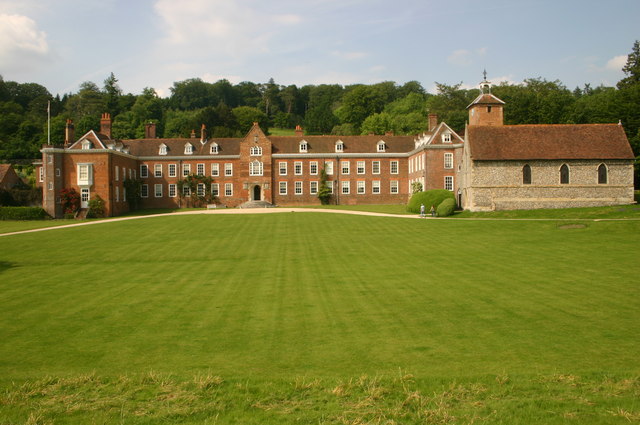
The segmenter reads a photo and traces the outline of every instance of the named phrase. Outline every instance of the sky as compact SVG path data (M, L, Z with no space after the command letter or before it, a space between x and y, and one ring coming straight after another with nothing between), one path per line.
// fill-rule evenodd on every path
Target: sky
M570 89L587 84L613 86L624 76L622 69L636 39L640 39L640 0L491 0L129 0L0 0L0 74L5 80L43 84L53 95L77 92L81 82L92 81L100 87L112 71L124 93L140 94L145 87L153 87L161 97L170 96L173 83L195 77L211 83L224 78L235 84L243 81L266 82L272 77L279 85L342 84L419 81L429 92L435 92L435 82L452 85L462 83L464 88L477 87L486 68L489 81L519 83L530 77L558 80Z

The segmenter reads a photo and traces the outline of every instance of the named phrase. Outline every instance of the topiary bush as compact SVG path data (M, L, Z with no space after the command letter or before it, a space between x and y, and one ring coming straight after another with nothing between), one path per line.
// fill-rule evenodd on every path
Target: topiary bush
M50 218L44 209L40 207L0 207L0 220L41 220Z
M440 203L437 208L436 211L438 217L446 217L452 215L456 207L456 203L455 199L451 198L447 198Z
M453 192L443 189L435 189L414 194L409 201L406 208L408 212L419 213L421 204L425 204L425 209L428 214L432 205L436 208L440 205L440 203L446 199L452 199L455 206L455 198Z
M95 195L89 202L89 210L87 214L87 218L103 218L105 213L105 204L103 199L99 195Z

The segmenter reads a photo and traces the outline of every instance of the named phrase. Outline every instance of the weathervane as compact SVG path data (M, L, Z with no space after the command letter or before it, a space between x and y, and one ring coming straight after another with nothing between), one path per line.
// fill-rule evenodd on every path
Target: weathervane
M485 82L487 79L487 73L485 68L483 72L484 80Z

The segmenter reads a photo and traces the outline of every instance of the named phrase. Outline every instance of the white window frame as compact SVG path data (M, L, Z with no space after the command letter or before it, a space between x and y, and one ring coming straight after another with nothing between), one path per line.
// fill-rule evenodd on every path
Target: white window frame
M197 196L202 197L204 197L205 196L206 186L204 183L198 183L197 186Z
M350 162L348 161L341 161L341 174L344 175L349 175L350 173Z
M262 156L262 148L259 146L252 146L250 149L250 156Z
M372 194L380 194L381 192L380 187L381 189L380 182L381 184L380 180L376 180L372 181Z
M349 195L350 193L350 181L342 181L341 192L341 194L345 195Z
M390 162L390 174L399 174L399 161L395 160L391 161Z
M377 144L377 152L385 152L386 150L386 145L384 141L379 141Z
M295 162L294 163L294 175L302 175L303 173L303 162L301 161L297 161Z
M445 176L444 179L444 189L446 190L453 191L454 189L454 180L453 176Z
M452 143L452 137L451 133L447 132L446 132L442 134L442 142L445 143Z
M194 150L194 146L190 143L187 142L185 145L184 152L184 154L188 154L189 155L193 154Z
M357 181L357 194L365 194L366 192L366 182L364 181L359 181L361 180Z
M318 175L318 162L316 161L312 161L309 163L309 167L310 175Z
M140 167L140 174L141 178L148 178L148 165L144 164L141 164Z
M225 176L233 176L233 163L225 163Z
M154 197L157 198L161 198L163 195L163 185L161 184L154 184Z
M196 168L196 174L200 176L204 176L205 174L205 164L203 163L197 163Z
M357 174L365 174L366 170L366 166L365 161L357 161L357 171L356 169Z
M211 176L214 177L219 177L220 173L220 170L219 163L212 163L210 167L211 169Z
M372 170L372 174L379 175L380 173L380 161L372 161L372 167L371 165Z
M39 167L39 182L44 182L44 166L40 166L42 167Z
M233 196L233 183L225 183L225 197L229 197Z
M287 181L279 181L279 195L287 195Z
M340 153L344 151L344 143L340 140L336 142L335 147L335 151L336 153Z
M168 196L171 197L177 197L177 185L175 184L169 184L168 187Z
M140 194L142 198L148 198L148 184L142 184L141 187Z
M159 178L163 177L162 176L162 164L154 164L154 177Z
M93 183L93 168L92 164L80 163L77 166L77 184L80 186L91 186Z
M317 195L318 191L318 181L310 181L309 193L312 195Z
M174 164L168 164L168 176L171 177L177 177L177 164L173 163Z
M453 153L444 153L444 168L447 169L453 169Z
M393 194L398 194L399 192L399 181L397 180L391 180L390 183L390 193Z
M119 167L117 166L115 166L115 181L119 181Z
M326 161L324 167L325 167L325 171L327 175L333 175L334 171L334 165L333 161Z
M279 175L284 176L288 175L287 174L287 162L285 162L281 161L280 163L279 161Z
M211 186L211 195L215 197L218 197L219 195L219 184L217 183L212 183Z
M252 176L262 176L263 174L263 164L261 161L255 160L249 163L249 175Z
M299 145L299 152L302 153L307 153L308 151L308 144L307 142L303 140Z
M210 145L210 154L218 154L219 152L219 148L218 144L214 142L214 143Z
M163 144L161 144L159 148L159 155L167 155L167 146Z
M295 181L294 184L294 194L297 195L303 195L303 182L301 181Z
M119 186L116 185L115 188L115 202L119 202L120 201L119 192Z
M327 187L329 191L329 194L333 194L334 181L327 181Z
M190 186L186 185L185 184L182 188L182 190L183 196L188 197L186 196L191 196L191 190Z
M182 167L182 173L183 177L184 177L188 176L191 172L191 164L183 164Z

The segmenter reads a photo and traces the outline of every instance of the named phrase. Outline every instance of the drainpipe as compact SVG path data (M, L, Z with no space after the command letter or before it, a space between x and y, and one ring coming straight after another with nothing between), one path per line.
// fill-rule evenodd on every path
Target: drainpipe
M340 200L339 202L340 194L340 177L341 169L340 160L339 156L336 156L336 177L337 175L336 183L336 187L334 187L334 192L336 195L336 205L340 205Z

